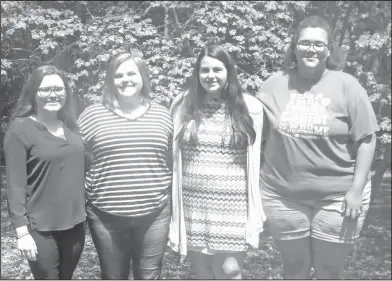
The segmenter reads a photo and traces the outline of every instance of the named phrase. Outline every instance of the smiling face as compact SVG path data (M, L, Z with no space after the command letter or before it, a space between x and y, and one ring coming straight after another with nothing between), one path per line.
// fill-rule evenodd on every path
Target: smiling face
M218 97L220 97L227 81L228 72L223 62L211 57L206 56L201 60L199 72L199 76L200 82L205 91L209 94Z
M326 67L326 62L329 55L328 42L328 34L324 29L316 27L317 28L307 27L302 30L299 35L296 48L295 53L298 63L298 67L307 68L317 68Z
M60 76L56 74L51 74L44 76L37 92L35 102L36 100L37 111L43 111L58 112L64 105L66 101L66 94L64 82Z
M133 97L140 96L141 91L143 87L143 82L142 77L137 66L133 60L129 59L119 65L115 73L114 78L114 83L118 94L122 97Z

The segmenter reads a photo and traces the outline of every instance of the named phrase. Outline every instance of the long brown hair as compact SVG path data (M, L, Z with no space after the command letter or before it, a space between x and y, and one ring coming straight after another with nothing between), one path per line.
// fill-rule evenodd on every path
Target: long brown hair
M190 144L196 145L197 141L197 133L202 117L202 109L203 101L206 97L206 93L200 82L199 75L200 65L203 58L207 56L221 61L225 66L227 70L227 83L223 95L228 101L228 114L230 119L233 132L230 143L233 146L240 146L244 144L254 143L256 134L253 128L253 122L243 97L241 88L234 63L229 53L223 47L216 45L212 45L203 48L198 56L196 63L193 70L191 84L188 90L188 94L184 98L184 109L182 112L181 120L182 128L176 138L183 139L184 133L188 123L192 121Z
M17 118L29 116L30 115L36 113L37 108L36 101L36 96L43 79L47 75L51 75L55 74L60 76L63 81L65 87L66 97L65 103L63 107L59 110L58 114L58 118L70 129L77 132L78 128L76 121L75 111L74 109L75 103L72 89L69 83L67 78L64 73L54 66L50 65L44 65L35 69L31 74L23 89L16 106L11 116L11 121Z

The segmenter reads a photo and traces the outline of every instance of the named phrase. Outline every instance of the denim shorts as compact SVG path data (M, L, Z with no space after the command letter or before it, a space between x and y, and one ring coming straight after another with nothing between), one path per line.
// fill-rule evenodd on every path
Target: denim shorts
M341 243L352 243L358 237L365 219L369 207L371 188L371 180L364 186L362 206L363 210L360 216L355 219L347 218L342 215L341 211L344 195L331 199L326 199L317 201L313 200L293 200L287 197L283 197L264 189L262 193L263 208L267 217L267 223L272 236L275 240L289 240L310 237L330 242Z

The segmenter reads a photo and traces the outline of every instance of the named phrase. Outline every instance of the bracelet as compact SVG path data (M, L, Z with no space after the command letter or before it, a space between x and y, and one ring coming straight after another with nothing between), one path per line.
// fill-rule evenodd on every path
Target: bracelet
M19 239L31 233L27 232L26 232L22 234L18 236L17 235L17 239Z

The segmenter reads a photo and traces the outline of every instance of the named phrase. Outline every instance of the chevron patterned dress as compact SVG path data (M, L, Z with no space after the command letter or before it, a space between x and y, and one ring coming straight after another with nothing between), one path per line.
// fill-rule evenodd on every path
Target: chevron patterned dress
M225 117L227 113L227 101L223 99L206 98L204 102L203 117L198 132L198 145L190 146L187 142L190 136L189 125L184 134L184 140L181 144L183 159L183 192L184 212L187 236L188 250L198 251L208 254L213 254L219 252L241 252L246 250L245 239L245 228L247 221L247 194L246 181L247 147L237 148L229 147L232 132L230 121L225 122Z

